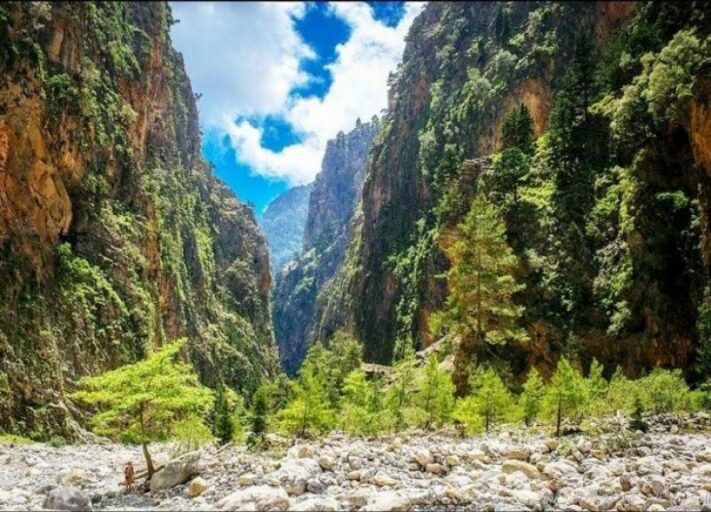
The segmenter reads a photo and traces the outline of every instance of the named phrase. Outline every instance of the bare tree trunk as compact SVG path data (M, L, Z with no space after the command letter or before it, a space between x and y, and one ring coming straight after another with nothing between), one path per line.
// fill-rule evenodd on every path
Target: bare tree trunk
M155 472L151 456L148 450L147 442L142 442L142 448L143 454L146 461L147 467L147 480L150 480L154 473Z
M146 437L144 421L144 407L142 404L139 414L140 423L142 439L142 449L144 457L146 461L147 469L147 480L150 480L153 475L155 471L153 464L152 459L148 450L148 446L146 440L145 442Z
M307 420L307 404L305 399L304 401L304 406L302 418L302 423L301 427L300 436L302 439L305 435Z

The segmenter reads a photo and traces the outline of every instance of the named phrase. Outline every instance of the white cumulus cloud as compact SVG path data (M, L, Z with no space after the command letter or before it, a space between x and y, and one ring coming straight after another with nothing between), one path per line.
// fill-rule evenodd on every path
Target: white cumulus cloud
M405 36L413 19L421 11L422 3L405 3L405 15L395 27L389 27L375 19L371 8L365 3L336 2L329 5L331 12L349 25L351 33L347 41L337 46L335 61L328 65L333 82L323 98L289 96L291 90L311 79L299 70L299 62L314 56L312 51L301 39L294 27L293 19L303 16L307 7L301 3L177 3L171 4L175 15L182 22L173 27L172 34L176 46L184 55L187 69L196 91L203 93L199 105L203 127L228 135L238 159L247 164L257 174L285 180L294 185L312 181L319 169L327 141L341 130L348 131L353 128L356 118L367 120L387 105L387 75L395 69L402 56ZM283 117L302 138L302 142L274 151L261 145L262 130L254 119L268 115Z

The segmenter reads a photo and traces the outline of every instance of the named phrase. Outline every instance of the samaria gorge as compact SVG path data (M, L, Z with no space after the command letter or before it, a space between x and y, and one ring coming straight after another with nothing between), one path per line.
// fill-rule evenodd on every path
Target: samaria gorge
M0 3L0 510L550 511L624 511L711 510L711 7L705 2L33 2Z

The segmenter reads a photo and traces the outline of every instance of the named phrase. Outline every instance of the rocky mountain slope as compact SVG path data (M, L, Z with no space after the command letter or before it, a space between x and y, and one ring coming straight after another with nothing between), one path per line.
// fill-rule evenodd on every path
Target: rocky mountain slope
M263 214L260 223L268 243L270 254L270 260L272 271L276 275L290 259L300 252L303 245L303 239L309 206L309 199L312 188L312 184L291 188L270 202Z
M65 3L33 2L0 5L0 430L24 432L41 439L55 433L72 435L72 416L63 397L78 378L142 358L150 348L176 337L188 336L189 355L204 382L212 386L220 380L239 389L253 389L259 377L277 371L268 304L270 279L267 249L252 212L215 178L201 157L196 102L180 56L173 50L169 36L171 13L166 3Z
M525 311L521 323L527 334L527 343L508 343L482 356L519 376L533 363L547 373L561 354L573 355L585 366L595 356L611 371L617 363L633 374L657 365L683 367L691 377L711 371L700 369L703 358L696 355L709 345L711 246L709 195L711 184L709 93L711 11L702 3L665 4L617 2L476 2L429 4L410 29L402 64L391 80L388 109L369 159L358 220L346 261L333 281L340 283L325 300L340 314L317 318L324 334L344 325L364 343L366 359L386 363L408 343L422 348L440 338L430 327L431 314L445 306L448 289L443 274L450 266L446 250L461 236L458 228L475 196L496 206L505 220L507 241L519 262L516 279L526 287L513 298ZM507 164L501 136L505 117L523 104L531 119L534 145L516 149L522 160Z
M362 123L358 120L354 129L347 134L340 133L337 138L328 142L321 169L313 185L310 197L302 251L275 279L273 315L276 340L279 346L282 365L290 374L297 370L314 336L314 330L321 329L316 321L320 316L318 310L326 306L320 303L321 291L334 284L329 281L343 261L351 232L351 221L360 196L365 170L366 161L372 140L379 127L378 119L374 117L370 123Z

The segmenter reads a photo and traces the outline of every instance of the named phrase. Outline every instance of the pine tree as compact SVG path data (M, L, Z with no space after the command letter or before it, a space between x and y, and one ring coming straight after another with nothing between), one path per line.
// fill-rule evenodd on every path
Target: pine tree
M541 410L543 400L545 393L545 388L540 374L536 368L531 368L523 387L523 390L519 398L525 424L528 426L537 418Z
M476 412L482 417L485 431L488 433L492 424L501 420L509 414L513 408L514 404L514 399L509 390L508 390L495 370L488 368L486 369L479 369L474 373L470 379L471 394L470 398Z
M335 415L326 388L325 380L315 367L313 359L306 358L299 373L299 378L293 382L293 398L277 415L277 420L281 429L287 433L301 437L306 436L307 432L316 433L325 432L334 425Z
M394 421L394 427L396 431L402 430L405 426L408 413L413 408L416 389L415 377L416 373L416 361L414 349L408 343L403 352L403 357L394 364L395 376L393 384L389 389L386 395L386 402L388 410Z
M344 394L341 412L341 420L344 426L344 430L353 434L364 435L373 435L383 430L387 423L386 413L384 409L381 397L382 393L381 384L377 378L369 382L363 371L359 369L349 373L345 380L344 387Z
M566 416L572 415L580 411L587 402L588 398L586 386L582 375L572 367L566 358L561 358L558 363L555 372L550 381L546 390L544 401L544 408L550 416L555 417L556 431L556 436L560 436L562 419Z
M501 134L501 138L502 150L510 149L514 148L529 156L533 154L534 150L534 141L533 120L525 104L521 104L507 113L502 123Z
M440 426L446 423L449 419L454 403L454 386L448 373L440 369L435 355L432 354L424 367L421 371L418 381L418 389L415 399L417 406L423 410L425 414L424 423L425 428L429 429L434 426Z
M456 424L462 424L467 434L472 435L477 434L484 430L484 420L479 412L478 404L473 399L471 396L460 398L457 399L452 413L452 417Z
M705 381L711 379L711 287L707 286L704 291L703 301L699 307L696 325L697 335L697 355L695 369L701 380Z
M232 416L228 402L225 396L225 390L223 385L219 385L216 390L215 395L215 400L212 415L213 433L221 446L233 440L234 428L232 421Z
M91 423L98 434L118 439L127 439L142 444L149 480L155 471L148 447L149 442L165 439L175 426L186 421L204 424L203 419L207 414L213 400L212 392L200 384L192 366L179 360L178 355L185 345L185 340L179 340L161 347L142 361L121 367L97 376L84 378L79 381L79 390L71 394L69 398L97 407L100 411L92 417Z
M600 405L604 406L604 411L612 413L617 413L617 411L624 411L629 412L633 410L632 396L637 394L637 383L626 378L623 373L620 367L618 366L609 381L608 388L604 402Z
M247 443L251 446L258 446L263 442L267 429L268 401L269 395L267 385L261 384L252 396L252 405L249 417L251 430Z
M492 200L496 200L498 204L502 204L508 207L519 207L519 188L521 181L528 172L530 165L530 157L518 148L509 148L504 150L493 159L492 166L493 173L490 180L490 196Z
M595 401L602 400L606 397L609 387L607 380L603 376L603 368L596 359L593 359L588 376L586 380L586 384L588 389L589 397L591 401Z
M354 338L344 331L340 330L334 334L329 343L330 361L328 362L331 371L328 380L327 385L335 390L337 397L341 397L346 376L354 370L360 369L363 361L363 352L362 345Z
M461 237L448 252L453 264L447 274L449 292L445 310L436 319L447 329L460 336L461 340L455 354L455 365L454 378L459 394L466 394L471 362L482 352L485 344L502 344L508 341L522 341L527 339L527 333L516 324L524 309L514 303L513 295L523 289L523 285L518 284L514 275L518 261L505 239L505 228L494 208L483 199L476 198L463 223L459 226Z

